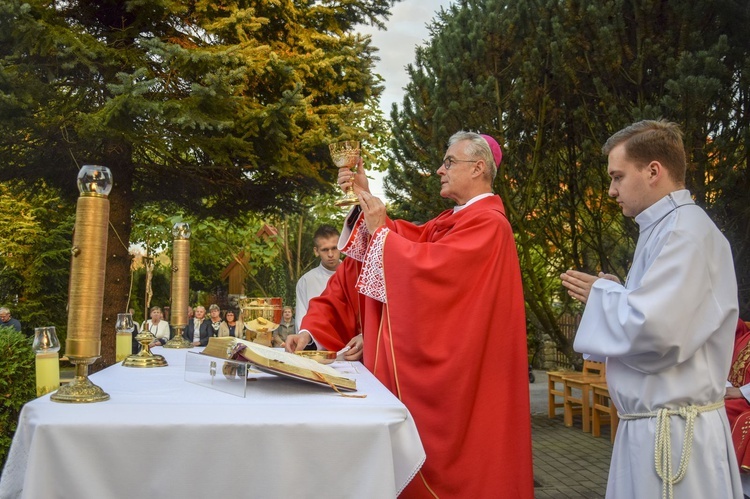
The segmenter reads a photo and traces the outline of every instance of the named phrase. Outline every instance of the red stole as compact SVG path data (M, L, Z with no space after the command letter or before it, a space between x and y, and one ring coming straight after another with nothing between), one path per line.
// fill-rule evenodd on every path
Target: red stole
M724 400L732 434L733 443L741 472L750 472L750 406L745 397ZM739 320L737 325L732 365L728 379L733 386L738 387L750 383L750 332L745 322Z

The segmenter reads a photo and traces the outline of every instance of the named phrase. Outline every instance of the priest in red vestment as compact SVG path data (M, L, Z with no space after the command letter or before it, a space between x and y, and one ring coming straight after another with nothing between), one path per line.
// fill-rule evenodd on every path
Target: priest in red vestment
M728 385L725 398L725 405L732 433L732 439L741 473L745 474L750 472L750 401L750 350L750 330L745 322L740 319L737 324L732 364L728 378ZM743 475L743 488L746 481Z
M337 350L348 344L353 346L347 358L363 358L364 365L407 406L415 421L427 455L423 467L402 493L402 497L481 498L533 498L533 488L525 314L520 271L513 233L501 199L490 190L502 153L496 141L489 136L460 132L451 137L444 160L437 172L441 180L441 196L453 199L459 205L421 226L387 218L384 203L370 194L362 167L355 176L347 169L339 170L339 182L343 190L353 184L361 201L348 218L339 244L348 257L339 267L321 296L312 300L298 335L286 344L288 349L302 349L312 338L324 349Z

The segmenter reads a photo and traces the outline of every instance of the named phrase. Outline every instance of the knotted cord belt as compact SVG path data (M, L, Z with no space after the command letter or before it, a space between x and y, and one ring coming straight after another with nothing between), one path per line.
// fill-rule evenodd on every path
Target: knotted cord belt
M655 444L654 458L656 473L662 481L662 499L673 499L673 486L685 477L691 453L694 434L694 425L696 417L701 413L717 410L724 406L724 400L715 403L702 406L689 405L678 409L668 409L664 408L648 413L624 414L617 413L621 420L631 420L656 417ZM686 422L683 440L683 447L678 470L676 474L672 475L671 434L670 416L680 415Z

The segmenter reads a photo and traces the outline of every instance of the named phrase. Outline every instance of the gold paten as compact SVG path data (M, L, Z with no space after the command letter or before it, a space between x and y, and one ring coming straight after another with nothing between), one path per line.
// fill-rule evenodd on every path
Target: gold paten
M322 364L330 364L335 361L337 356L337 352L333 351L312 350L308 351L305 350L293 352L297 355L311 359L316 361Z
M169 365L163 356L153 354L150 350L149 344L155 339L155 335L147 330L143 330L134 338L140 343L141 347L140 351L136 354L128 356L121 364L125 367L147 368L154 367L163 367Z
M74 381L62 387L50 397L57 402L84 403L109 400L109 395L88 380L88 365L92 364L101 354L101 331L108 223L109 215L109 201L106 196L92 193L81 193L77 203L70 276L69 293L68 335L66 341L66 354L76 368Z

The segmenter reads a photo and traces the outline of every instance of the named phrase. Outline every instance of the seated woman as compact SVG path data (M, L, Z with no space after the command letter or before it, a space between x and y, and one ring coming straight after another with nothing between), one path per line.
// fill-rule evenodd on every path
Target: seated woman
M215 304L211 304L209 308L209 320L208 322L211 327L209 330L211 337L219 336L219 329L221 325L222 321L221 316L221 310L219 306Z
M162 346L170 339L170 327L167 321L163 320L163 316L162 309L156 305L150 308L150 319L144 322L142 326L142 330L147 330L154 334L155 338L149 345L149 347Z
M230 336L245 339L245 326L241 318L238 318L233 310L227 310L225 314L225 319L221 323L219 327L218 334L219 337L223 337Z

